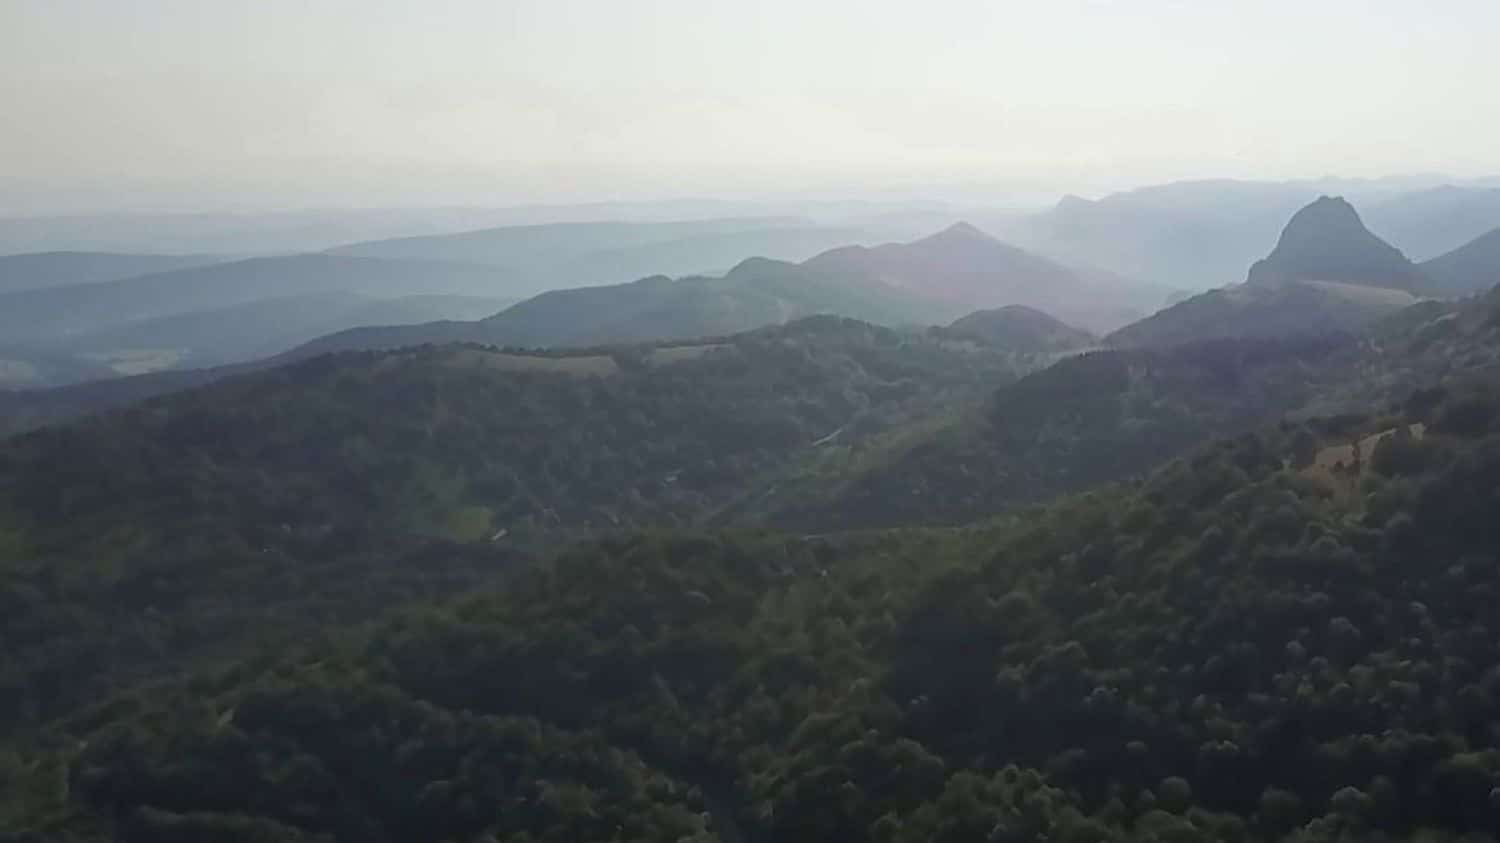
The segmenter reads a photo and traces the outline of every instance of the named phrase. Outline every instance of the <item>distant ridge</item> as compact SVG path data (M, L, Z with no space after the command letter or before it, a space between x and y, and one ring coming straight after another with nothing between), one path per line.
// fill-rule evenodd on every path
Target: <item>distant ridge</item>
M226 259L208 255L182 255L136 254L78 251L53 251L0 256L0 293L111 281L151 273L181 269L219 262Z
M361 328L319 339L294 352L298 356L341 350L390 348L424 343L469 342L532 347L559 347L727 334L817 314L841 315L885 325L933 325L976 310L1022 304L1054 315L1068 324L1105 331L1148 313L1166 294L1162 289L1097 271L1077 270L1001 242L971 224L960 222L928 237L907 243L844 246L821 253L800 264L760 257L744 258L723 276L672 279L658 274L623 284L552 290L479 322L452 322L410 326Z
M1068 323L1092 330L1108 330L1149 312L1166 294L1166 290L1115 276L1073 268L1003 242L967 222L959 222L931 236L908 243L895 243L872 247L853 246L832 250L805 262L808 268L864 275L887 284L939 299L969 310L1021 305L1045 311Z
M972 340L1005 350L1019 352L1057 352L1081 349L1096 344L1097 338L1090 333L1073 327L1042 311L1022 305L1011 305L1000 308L978 311L964 316L945 327L934 330L940 335L955 338Z
M1165 346L1206 340L1322 336L1357 331L1372 322L1418 302L1432 284L1401 252L1367 230L1353 206L1342 198L1324 196L1297 211L1286 224L1272 253L1252 265L1245 284L1212 290L1173 304L1149 317L1115 331L1106 338L1109 344L1122 347Z
M1420 265L1423 272L1431 281L1433 292L1439 295L1460 296L1485 291L1500 283L1500 227L1454 250Z

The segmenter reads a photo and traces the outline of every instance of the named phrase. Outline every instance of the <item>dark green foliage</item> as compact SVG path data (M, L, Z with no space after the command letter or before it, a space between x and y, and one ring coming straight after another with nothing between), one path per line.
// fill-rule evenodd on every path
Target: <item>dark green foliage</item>
M1496 567L1500 428L1459 436L1430 434L1423 462L1348 499L1332 498L1289 466L1294 427L1224 441L1168 466L1137 487L1084 495L967 530L793 538L764 533L640 534L578 547L494 593L443 608L408 612L341 646L177 682L71 720L51 757L64 759L71 785L46 826L59 834L223 834L228 839L540 839L1253 841L1486 840L1500 819L1500 668L1500 567ZM1471 397L1457 386L1431 409L1438 415Z
M677 363L645 351L526 359L474 347L323 359L7 443L0 534L6 718L15 729L0 762L0 828L14 840L379 840L1074 841L1488 841L1500 823L1500 495L1500 413L1491 413L1493 326L1480 309L1420 318L1360 345L1230 343L1181 351L1089 354L1001 390L984 409L971 472L995 475L967 488L939 443L906 476L928 478L929 516L1009 509L969 528L799 534L640 528L709 522L781 478L816 473L822 448L876 449L891 426L974 396L975 382L1004 374L1010 363L835 319L742 336ZM1047 491L1131 475L1186 449L1190 453L1138 479L1024 510L991 489ZM1393 430L1353 467L1319 473L1318 452ZM584 365L615 375L497 372L496 367ZM513 563L562 537L588 537L543 562ZM483 579L494 587L454 602L445 595ZM1324 405L1338 414L1274 418ZM348 622L405 606L357 628Z
M641 527L685 525L710 517L756 482L818 453L820 440L855 441L950 402L969 403L1011 376L1012 358L828 316L685 349L648 347L607 352L525 355L470 346L326 357L166 397L114 415L17 437L0 445L0 635L9 655L1 671L0 730L90 698L142 670L257 640L269 646L328 624L366 618L383 608L447 594L487 580L526 554L553 541Z
M812 490L788 490L770 508L772 521L800 527L963 523L991 513L1144 472L1204 441L1260 426L1316 396L1320 371L1331 367L1348 345L1336 339L1297 342L1227 341L1160 350L1100 351L1069 358L997 391L986 409L911 442L876 460L859 463Z

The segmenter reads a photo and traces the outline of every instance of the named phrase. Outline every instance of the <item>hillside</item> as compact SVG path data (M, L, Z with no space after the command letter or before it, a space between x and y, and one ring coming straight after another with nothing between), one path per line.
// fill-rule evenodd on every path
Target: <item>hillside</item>
M860 446L831 452L794 482L779 478L774 488L746 494L731 513L733 519L772 523L790 529L857 529L906 525L956 525L1146 471L1214 437L1256 429L1316 398L1321 372L1348 344L1336 340L1208 341L1165 349L1095 351L1067 358L996 391L985 404L949 416L937 425L899 430Z
M1367 229L1352 205L1342 198L1324 196L1295 213L1283 230L1273 251L1251 267L1246 283L1253 286L1305 281L1335 282L1418 292L1425 288L1426 281L1421 272L1397 249L1386 243Z
M763 258L746 259L721 278L696 276L676 279L656 275L625 284L555 290L533 297L484 320L411 326L361 328L318 339L293 352L297 358L337 350L389 349L426 343L471 342L514 347L567 347L713 336L743 331L818 314L840 315L888 325L918 324L949 319L956 315L949 305L875 281Z
M1444 296L1462 296L1491 289L1500 283L1500 227L1458 248L1421 264L1421 271L1431 280L1433 293Z
M49 745L9 761L9 824L48 839L399 840L438 835L446 839L1013 841L1484 841L1500 820L1492 793L1500 784L1494 627L1500 620L1493 489L1500 474L1500 409L1493 387L1445 391L1384 422L1398 430L1370 455L1349 495L1338 495L1301 469L1300 450L1362 433L1361 426L1289 426L1226 440L1166 467L1138 486L1103 490L963 530L800 538L770 534L640 534L583 546L511 578L504 589L398 616L366 631L206 672L115 699L61 725Z
M1360 205L1365 208L1364 218L1371 228L1393 243L1414 260L1423 261L1445 254L1500 226L1500 188L1444 184Z
M218 257L203 255L176 255L130 254L73 251L0 255L0 293L101 282L219 262Z
M1205 340L1324 336L1356 331L1419 301L1417 297L1406 291L1347 283L1307 281L1265 285L1244 284L1207 292L1183 300L1107 336L1106 343L1119 347L1158 347Z
M446 261L494 266L531 285L521 293L531 295L551 289L613 284L650 275L683 276L725 272L749 255L797 262L832 247L871 240L876 233L862 228L819 224L806 220L782 217L750 217L667 222L583 222L501 227L453 234L404 238L347 245L331 250L333 254L392 259Z
M1006 350L1020 352L1058 352L1075 350L1091 346L1097 342L1097 337L1066 324L1041 311L1018 304L995 309L976 311L934 331L942 336L976 341Z
M273 356L320 336L369 324L418 324L440 319L475 319L498 312L515 302L504 299L456 295L424 295L383 298L337 290L302 295L270 297L227 307L193 311L122 323L53 343L38 342L38 346L92 360L107 360L135 350L158 350L169 357L161 368L210 367Z
M1070 263L1108 267L1127 275L1195 291L1243 280L1245 268L1266 254L1290 216L1322 195L1343 195L1361 208L1369 228L1416 260L1424 260L1451 250L1500 225L1500 191L1477 184L1447 185L1428 179L1351 180L1335 179L1279 182L1218 179L1153 185L1092 199L1069 196L1047 211L1013 219L982 218L980 226L1025 249Z
M231 306L268 298L340 291L383 297L438 293L506 297L512 283L491 267L320 255L297 255L285 257L259 258L96 283L0 294L0 330L9 342L50 341L70 335L98 330L128 321Z
M7 583L0 632L10 656L0 675L6 693L0 728L78 702L139 671L327 623L475 582L488 568L402 571L395 560L458 542L493 547L511 557L560 540L601 532L695 523L732 501L751 480L770 478L833 443L854 443L942 408L973 404L1027 361L845 320L821 318L723 339L687 344L543 355L464 346L330 356L192 389L115 413L0 441L0 573ZM351 575L360 580L359 594L344 596Z
M320 339L297 351L299 357L334 350L383 349L424 343L467 342L529 347L555 347L691 337L735 332L815 314L834 314L893 326L944 323L972 310L1020 303L1043 308L1072 323L1069 314L1078 314L1077 324L1119 326L1153 309L1166 291L1095 271L1077 271L1011 247L961 223L920 241L871 247L849 246L825 252L799 264L763 258L744 259L723 276L673 279L658 274L630 283L549 291L478 323L445 323L397 328L364 328Z
M1107 279L1079 271L1004 243L965 223L958 223L932 236L909 243L837 249L812 258L804 264L811 269L871 279L948 303L963 311L1022 305L1045 311L1069 323L1093 330L1108 330L1145 314L1167 294L1167 290L1119 278Z
M326 356L157 399L128 410L0 442L1 697L0 832L19 840L399 840L439 833L448 838L783 840L1364 840L1444 840L1494 827L1489 792L1500 785L1488 628L1496 622L1493 487L1500 472L1500 292L1460 304L1424 302L1347 339L1244 341L1082 354L1011 382L1026 357L826 316L710 341L537 355L469 345ZM956 529L893 529L904 524L967 524Z
M995 512L1139 474L1210 439L1251 430L1287 417L1334 417L1398 404L1422 386L1500 377L1500 292L1458 306L1425 301L1347 334L1201 341L1178 345L1096 351L1066 359L996 391L987 405L897 430L858 446L828 451L814 466L770 486L747 491L730 511L732 517L802 529L963 523Z
M1162 346L1213 339L1327 336L1355 331L1413 304L1430 291L1433 284L1403 255L1366 229L1353 207L1344 200L1325 196L1297 211L1286 224L1272 252L1251 266L1246 283L1209 291L1175 303L1106 337L1106 343L1121 347Z

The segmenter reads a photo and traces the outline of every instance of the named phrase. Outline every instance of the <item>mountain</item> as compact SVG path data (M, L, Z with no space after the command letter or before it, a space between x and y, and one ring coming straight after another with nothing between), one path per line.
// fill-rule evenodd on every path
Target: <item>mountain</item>
M649 275L693 275L724 272L749 255L797 261L838 245L870 239L874 233L856 227L825 225L794 218L769 217L696 220L676 222L584 222L502 227L454 234L393 239L349 245L330 250L334 254L391 259L447 261L495 266L530 283L529 295L549 290L620 282Z
M299 357L328 351L391 348L424 343L469 342L521 347L561 347L726 334L815 314L836 314L892 326L942 323L977 308L1029 302L1058 307L1060 315L1076 313L1095 324L1120 325L1147 311L1165 294L1160 290L1098 272L1077 271L1010 247L966 224L959 224L914 243L841 247L796 264L762 258L747 258L722 277L694 276L675 280L659 275L624 284L548 291L481 322L358 329L314 341L296 352Z
M1420 269L1365 228L1354 208L1344 199L1324 196L1299 210L1289 220L1271 253L1251 266L1246 283L1214 290L1183 300L1109 335L1106 341L1115 346L1160 346L1204 340L1232 338L1266 338L1332 334L1355 331L1412 304L1433 286Z
M953 315L943 304L875 282L811 270L804 266L754 257L745 261L720 278L694 276L676 280L657 275L626 284L556 290L531 298L483 320L472 322L438 322L424 325L359 328L315 340L293 352L292 357L301 358L331 351L385 349L429 343L469 342L512 347L575 347L726 335L818 314L842 315L890 325L917 323Z
M1004 243L965 223L958 223L932 236L909 243L887 244L875 247L852 246L826 252L805 262L812 269L869 278L969 310L1019 304L1042 310L1091 330L1107 330L1144 315L1166 294L1167 290L1121 279L1087 274Z
M213 256L193 255L126 254L93 252L45 252L22 254L0 255L0 294L16 291L75 285L114 280L140 275L211 264L222 260Z
M1094 200L1068 196L1049 210L993 229L1003 237L1025 248L1072 263L1105 267L1130 276L1149 279L1173 287L1198 290L1222 286L1243 276L1244 268L1266 253L1289 216L1322 194L1342 193L1362 202L1384 202L1416 188L1427 189L1432 182L1393 180L1332 180L1272 182L1221 179L1167 183L1111 194Z
M997 309L977 311L960 318L945 327L933 330L943 336L977 341L1010 351L1023 352L1056 352L1077 350L1095 344L1098 340L1093 335L1068 325L1041 311L1019 305L1011 305Z
M1452 251L1422 263L1419 268L1431 281L1431 288L1437 295L1460 296L1491 289L1500 282L1500 228L1497 228Z
M1046 211L1008 219L984 219L987 229L1017 245L1071 264L1103 266L1128 275L1194 291L1219 287L1243 277L1244 268L1267 253L1289 216L1322 195L1344 195L1360 207L1370 228L1415 259L1426 259L1446 252L1500 225L1500 191L1477 182L1451 183L1439 176L1372 180L1327 179L1280 182L1227 180L1188 181L1149 186L1090 199L1070 195Z
M1397 249L1386 243L1367 229L1352 205L1342 198L1324 196L1295 213L1282 232L1273 251L1251 267L1246 283L1250 285L1269 285L1303 281L1324 281L1414 291L1424 289L1426 282L1420 271Z
M1391 242L1399 245L1404 252L1415 260L1423 260L1447 253L1500 226L1500 188L1445 184L1427 189L1404 193L1365 205L1364 217L1369 226Z
M405 261L309 254L283 257L260 258L164 272L111 281L0 294L0 328L9 343L43 340L90 332L131 321L248 303L260 299L339 291L386 297L437 293L481 296L508 297L516 284L491 267L424 261Z

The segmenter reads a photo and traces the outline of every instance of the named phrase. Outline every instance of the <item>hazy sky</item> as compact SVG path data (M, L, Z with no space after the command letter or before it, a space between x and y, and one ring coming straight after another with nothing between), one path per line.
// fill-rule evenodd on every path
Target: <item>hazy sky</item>
M1262 0L1255 2L902 0L0 0L0 191L0 207L24 204L331 204L534 201L716 194L991 191L1024 186L1086 191L1188 176L1288 177L1440 171L1462 176L1500 173L1499 4L1493 0Z

